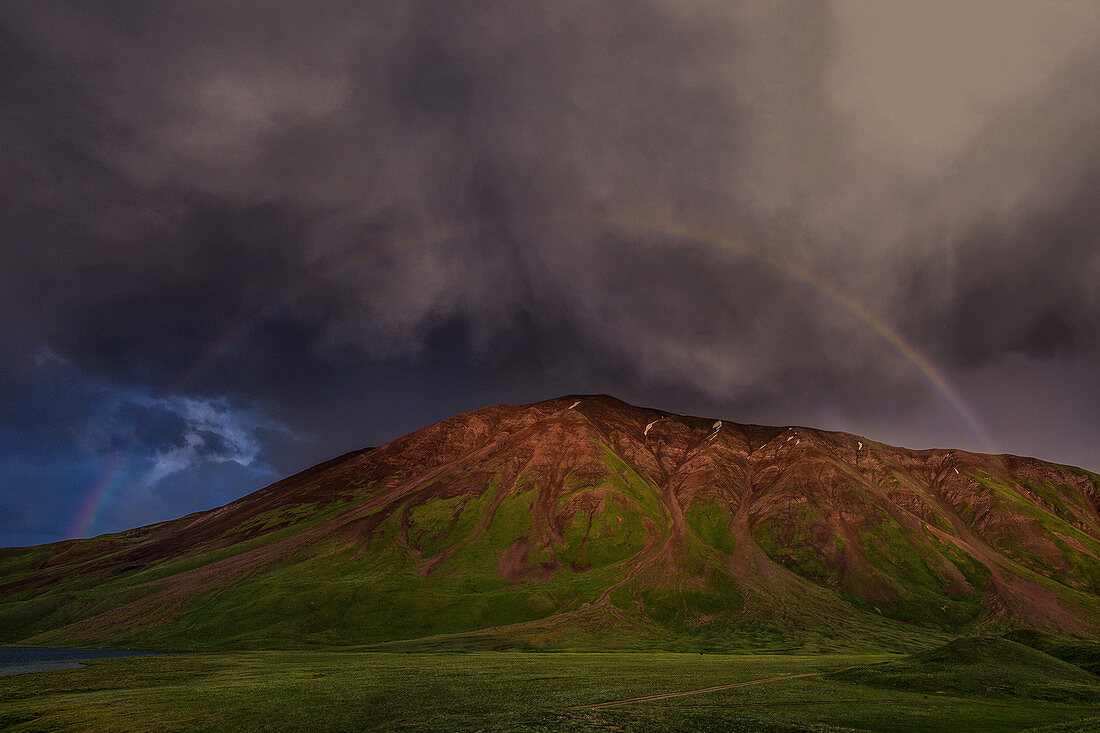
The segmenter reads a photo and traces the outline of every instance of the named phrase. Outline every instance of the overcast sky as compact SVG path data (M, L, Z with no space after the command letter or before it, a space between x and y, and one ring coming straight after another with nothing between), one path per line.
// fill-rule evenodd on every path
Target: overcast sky
M336 454L388 440L463 410L574 393L606 392L638 404L733 421L842 429L895 444L1018 453L1100 470L1100 4L1068 1L745 3L668 0L518 2L0 2L0 545L35 543L135 526L215 506Z

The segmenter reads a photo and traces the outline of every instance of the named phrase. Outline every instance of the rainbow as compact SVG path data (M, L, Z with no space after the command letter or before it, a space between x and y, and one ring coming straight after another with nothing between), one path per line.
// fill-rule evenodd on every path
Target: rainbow
M669 238L696 242L735 251L768 266L789 277L808 286L829 300L837 304L868 326L906 359L943 398L987 453L998 453L994 440L973 409L965 400L943 371L929 358L885 320L855 299L806 269L788 261L750 247L738 241L708 232L694 230L679 226L640 224L602 218L599 222L609 227L655 233Z
M88 533L94 524L110 490L122 475L126 465L130 451L116 451L112 455L100 477L93 485L84 501L81 505L71 525L68 533L68 537L81 537Z
M191 360L188 364L162 391L168 395L180 392L207 368L225 355L260 323L284 308L288 308L315 288L325 284L325 277L368 265L389 254L376 252L356 252L283 295L237 320L218 338ZM114 453L91 488L72 521L68 533L68 537L83 537L90 532L112 492L122 478L133 454L134 449L150 425L143 420L136 426L128 448ZM398 246L398 252L410 252L426 246L439 244L486 229L483 224L459 223L425 230Z
M580 217L573 215L552 215L512 220L515 224L589 226L598 226L613 230L654 234L665 238L698 243L744 255L809 287L865 324L896 350L945 401L987 452L997 453L994 440L975 412L941 369L883 318L849 295L805 268L726 236L677 224L647 222L640 218ZM344 275L392 255L392 247L389 252L353 252L287 293L241 318L191 361L164 389L168 393L179 392L229 351L261 322L294 303L314 289L324 285L328 276L339 274ZM91 530L110 494L124 473L135 446L148 425L138 425L130 449L115 454L93 486L73 521L69 535L75 537L83 536ZM405 254L426 247L439 245L501 226L500 222L458 222L424 230L397 245L396 252Z

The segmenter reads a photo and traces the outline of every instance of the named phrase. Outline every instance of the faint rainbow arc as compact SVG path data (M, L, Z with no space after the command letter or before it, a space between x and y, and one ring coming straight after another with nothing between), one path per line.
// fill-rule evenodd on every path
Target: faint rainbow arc
M85 500L80 506L68 532L70 537L81 537L88 531L94 522L109 489L121 474L128 459L128 451L116 451L111 457L102 473L90 490Z
M247 316L240 318L217 339L194 358L185 369L164 388L163 392L170 394L177 392L193 380L208 366L223 356L258 324L282 309L288 307L315 288L324 284L322 279L338 270L346 270L364 266L394 254L394 252L360 252L314 274L311 278L282 297L274 299ZM70 524L68 535L72 537L83 536L91 529L98 517L111 491L129 464L134 448L149 425L144 419L136 426L128 448L114 453L99 477L94 483ZM416 237L397 245L397 253L406 253L423 247L448 241L495 225L461 222L431 228L418 233Z
M809 286L836 303L870 327L881 337L891 344L904 358L912 364L946 401L987 452L996 453L995 441L976 414L942 371L913 344L900 334L896 329L857 300L805 269L788 261L766 254L730 238L677 226L642 224L614 219L598 219L600 223L613 227L650 232L684 240L699 242L735 250L769 266Z
M633 230L733 250L760 262L813 289L837 304L867 325L911 363L945 400L987 451L996 453L994 441L973 410L943 372L932 361L888 323L861 303L803 267L760 251L728 237L679 225L602 217L579 217L572 214L512 219L511 223L587 225L598 225L619 230ZM366 266L386 257L414 251L509 223L468 221L433 227L404 242L390 246L389 251L357 251L319 272L283 297L275 299L248 316L240 319L192 361L163 391L170 393L176 392L194 379L207 367L225 354L259 323L281 309L289 306L315 288L323 285L325 276ZM127 466L134 446L147 425L143 423L136 430L130 449L117 453L94 485L72 524L69 536L80 536L87 532L95 522L108 494Z

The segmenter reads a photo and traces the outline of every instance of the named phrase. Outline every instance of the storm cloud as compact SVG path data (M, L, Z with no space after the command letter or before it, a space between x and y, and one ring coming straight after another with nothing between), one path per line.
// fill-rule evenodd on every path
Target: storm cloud
M0 8L0 220L3 391L0 500L14 507L0 542L42 541L64 536L115 450L161 467L124 479L90 531L115 529L228 500L280 475L484 404L599 391L662 408L735 420L844 429L904 445L1004 450L1100 468L1095 439L1100 423L1100 135L1100 16L1090 2L863 3L573 2L60 3L46 1ZM47 485L58 510L51 519L27 491L29 479Z

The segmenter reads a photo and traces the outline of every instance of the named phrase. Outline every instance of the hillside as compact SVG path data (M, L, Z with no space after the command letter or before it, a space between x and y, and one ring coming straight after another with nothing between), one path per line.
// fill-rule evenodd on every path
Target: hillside
M176 648L402 643L474 647L581 648L913 648L963 633L1020 628L1091 637L1100 630L1100 475L1032 459L948 450L905 450L844 433L738 424L635 407L606 396L570 396L525 406L500 405L456 416L382 446L334 459L217 509L121 533L0 552L0 642L46 645L119 645Z
M878 687L943 694L1020 697L1056 701L1080 700L1094 702L1100 698L1100 678L1079 667L1028 646L999 637L968 637L954 640L943 646L911 655L900 660L853 668L832 674L834 679Z

